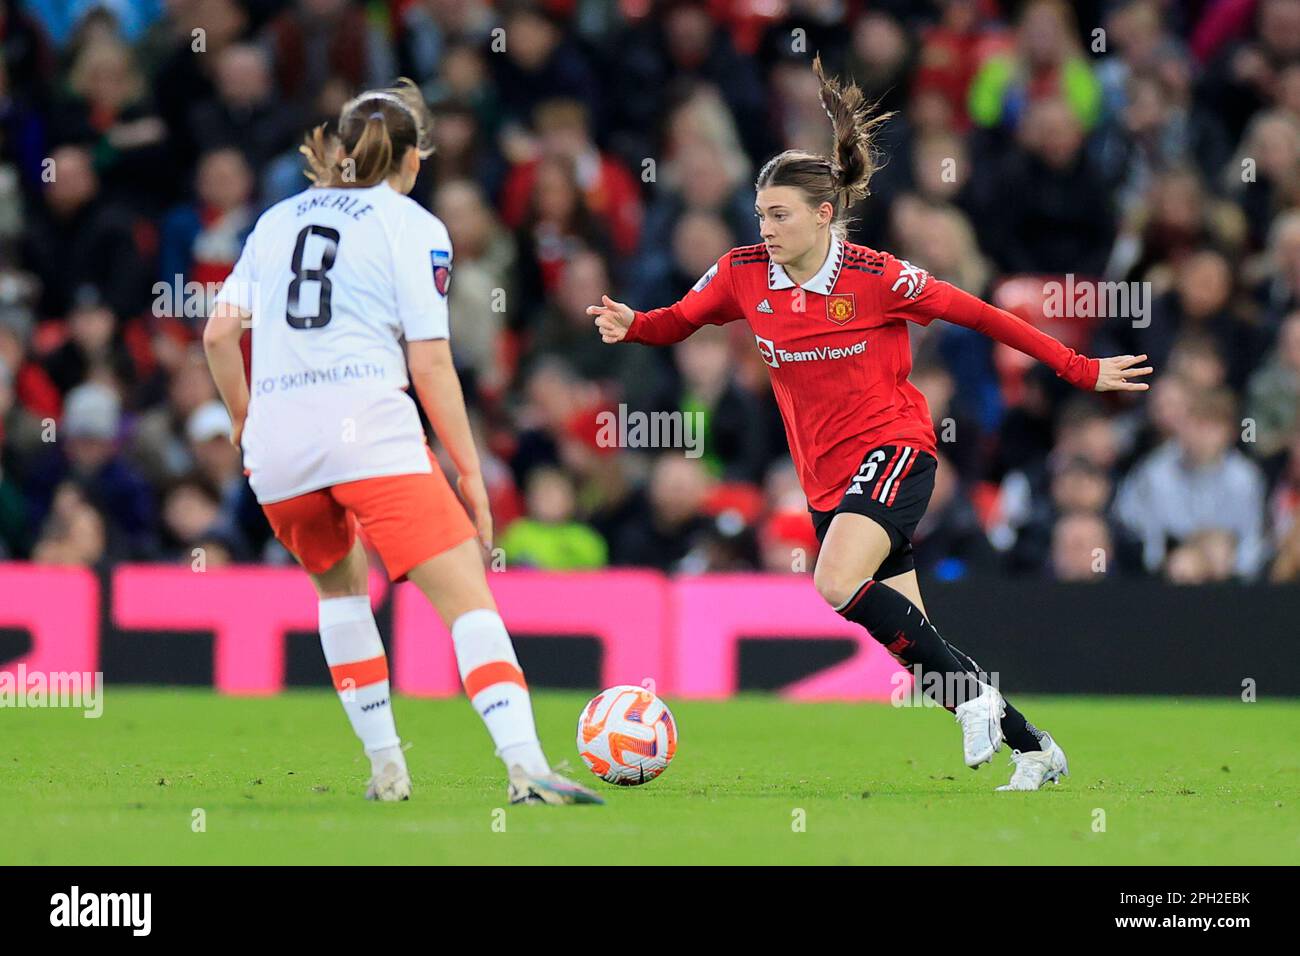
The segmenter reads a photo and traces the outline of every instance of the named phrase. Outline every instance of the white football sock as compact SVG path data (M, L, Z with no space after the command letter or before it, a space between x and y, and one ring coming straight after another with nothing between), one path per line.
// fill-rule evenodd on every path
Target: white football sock
M322 599L319 603L319 626L323 651L336 689L353 728L368 754L383 750L395 750L400 759L400 741L396 731L390 696L387 659L371 609L368 595Z
M451 630L460 676L471 702L484 721L496 747L496 754L509 768L517 764L530 774L547 774L549 768L537 738L529 693L510 638L498 613L487 609L477 609L465 613L453 622Z

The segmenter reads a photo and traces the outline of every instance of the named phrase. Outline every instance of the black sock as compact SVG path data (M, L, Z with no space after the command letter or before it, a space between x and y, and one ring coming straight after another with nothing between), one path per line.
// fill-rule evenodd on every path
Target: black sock
M934 680L923 680L927 674L942 674L941 689L930 695L950 710L981 693L982 689L975 677L910 600L900 592L875 580L868 580L836 611L842 616L866 628L873 638L902 660L921 669L923 689L930 693Z
M1013 748L1022 752L1042 750L1041 742L1042 732L1036 728L1004 697L1005 711L1001 724L1005 740ZM957 648L949 643L949 648L954 657L969 671L979 674L984 674L974 660Z

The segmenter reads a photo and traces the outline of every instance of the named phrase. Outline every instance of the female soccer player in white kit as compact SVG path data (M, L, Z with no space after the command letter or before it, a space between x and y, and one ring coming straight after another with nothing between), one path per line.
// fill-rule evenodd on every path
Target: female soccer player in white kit
M449 346L448 287L453 254L444 224L408 197L423 160L431 153L431 116L415 84L402 79L392 88L362 93L341 110L337 142L316 127L303 147L315 186L270 208L260 217L211 312L203 337L210 368L233 423L232 440L242 448L251 485L277 537L306 569L318 593L321 642L336 688L373 767L366 798L389 801L409 798L411 784L391 709L387 661L368 599L366 554L355 533L359 523L393 581L408 579L423 591L451 631L462 682L508 770L510 803L602 803L595 793L551 771L538 742L528 690L507 632L487 586L481 548L491 548L492 527L487 496ZM475 515L472 523L433 459L408 388L408 367L419 401L459 472L458 489ZM252 386L245 377L239 338L252 327Z

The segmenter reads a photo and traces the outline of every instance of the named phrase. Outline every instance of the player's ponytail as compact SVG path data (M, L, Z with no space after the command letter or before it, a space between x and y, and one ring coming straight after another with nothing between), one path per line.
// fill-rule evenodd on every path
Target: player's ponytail
M422 94L411 80L403 78L387 89L367 91L348 102L341 111L336 130L332 135L324 125L315 126L300 149L308 161L307 177L319 186L346 187L366 187L376 185L398 170L408 149L415 147L422 159L432 153L432 118Z
M842 235L846 227L848 208L870 194L869 181L883 164L873 141L879 127L890 119L895 113L877 113L858 86L825 76L819 56L813 60L813 70L819 81L821 103L831 121L834 143L831 157L798 150L787 150L767 162L760 171L755 184L756 190L771 186L792 186L803 190L812 206L829 201L835 209L831 227Z

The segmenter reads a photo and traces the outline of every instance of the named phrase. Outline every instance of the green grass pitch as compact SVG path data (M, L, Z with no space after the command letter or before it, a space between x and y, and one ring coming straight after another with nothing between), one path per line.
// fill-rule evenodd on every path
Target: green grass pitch
M962 765L959 728L943 710L843 704L793 704L762 695L723 702L670 701L681 732L676 761L662 777L639 789L596 784L609 801L605 807L506 807L503 775L485 731L465 700L396 699L396 711L416 789L411 802L379 805L362 800L368 767L332 692L297 691L270 698L231 698L205 691L107 688L102 718L86 719L77 710L0 709L0 864L244 864L841 863L866 864L1283 864L1300 860L1300 701L1272 702L1044 697L1016 699L1032 720L1053 732L1068 752L1072 772L1062 785L1031 794L992 792L1009 777L1008 749L975 773ZM574 727L586 694L542 692L535 697L540 733L553 762L568 757L579 780L594 781L575 754Z

